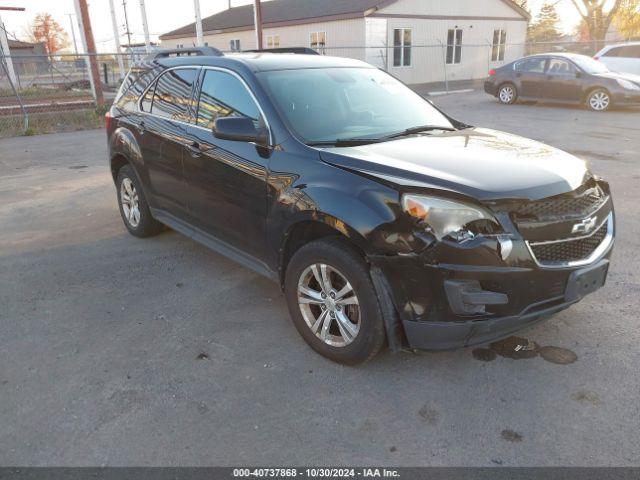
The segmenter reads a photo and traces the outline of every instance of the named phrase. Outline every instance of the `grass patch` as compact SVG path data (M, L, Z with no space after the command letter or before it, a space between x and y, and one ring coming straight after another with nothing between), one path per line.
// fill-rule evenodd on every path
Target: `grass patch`
M104 115L109 107L97 107L97 108L45 113L33 113L29 114L29 124L27 130L24 129L24 121L22 115L8 116L0 116L0 138L4 138L25 135L29 136L32 135L76 131L100 128L104 127Z

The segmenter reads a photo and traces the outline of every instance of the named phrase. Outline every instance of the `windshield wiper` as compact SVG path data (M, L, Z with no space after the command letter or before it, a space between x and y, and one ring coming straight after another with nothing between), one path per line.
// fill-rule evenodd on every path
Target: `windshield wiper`
M391 139L418 133L435 130L456 131L456 129L452 127L441 126L437 125L424 125L420 126L412 127L404 130L380 137L366 138L361 138L339 139L327 141L308 142L307 145L312 146L334 146L338 147L357 146L369 144L385 142Z
M351 139L339 139L328 141L307 142L306 145L311 146L334 146L339 147L356 146L369 144L374 143L378 143L384 140L378 138L355 138Z
M455 131L456 129L452 127L441 126L437 125L422 125L408 128L402 131L390 134L384 137L379 138L378 140L383 141L404 136L415 134L423 132L436 130L451 131Z

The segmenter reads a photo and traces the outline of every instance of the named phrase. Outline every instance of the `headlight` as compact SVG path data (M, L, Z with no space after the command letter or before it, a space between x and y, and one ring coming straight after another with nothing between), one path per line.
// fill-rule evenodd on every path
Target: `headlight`
M499 225L491 213L479 207L444 199L417 195L408 194L403 196L402 203L404 211L421 222L439 240L448 235L457 233L473 222L483 221L492 225L496 232L500 230ZM470 230L471 236L477 232ZM451 235L458 239L460 235Z
M640 86L630 81L622 79L617 79L618 84L625 89L630 90L640 90Z

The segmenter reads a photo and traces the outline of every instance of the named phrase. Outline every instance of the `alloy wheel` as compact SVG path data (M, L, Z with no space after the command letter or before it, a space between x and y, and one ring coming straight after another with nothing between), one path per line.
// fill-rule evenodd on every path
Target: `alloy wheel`
M514 98L515 94L514 88L510 86L505 86L500 89L499 96L501 102L506 103L512 103Z
M610 103L610 98L607 92L601 91L596 91L590 96L589 101L589 106L594 110L598 111L602 111L607 109Z
M128 223L135 229L140 224L140 218L139 199L137 191L130 178L124 178L121 183L120 190L120 199L123 213Z
M336 347L343 347L352 343L360 331L361 321L361 315L359 301L352 286L346 277L334 267L319 263L310 266L305 269L299 278L297 291L299 308L307 325L316 336L326 344Z

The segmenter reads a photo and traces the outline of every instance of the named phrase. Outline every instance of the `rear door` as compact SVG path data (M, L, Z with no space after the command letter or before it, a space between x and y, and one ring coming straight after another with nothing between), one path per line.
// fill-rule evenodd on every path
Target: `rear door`
M189 145L185 151L184 160L184 171L189 190L189 206L192 216L191 223L220 240L259 259L265 258L265 232L267 209L267 170L271 151L252 143L217 139L212 132L216 118L231 116L243 116L251 118L257 124L264 121L261 111L250 89L240 77L229 70L205 67L202 71L198 97L196 124L188 128Z
M141 123L137 126L148 182L148 189L153 198L151 203L156 207L181 218L185 216L187 209L186 195L182 161L183 151L188 133L188 127L194 116L192 101L193 87L199 71L197 67L181 67L164 71L147 91L140 104L140 109L144 112Z
M546 71L546 79L541 90L541 97L545 99L565 101L580 101L582 95L583 87L582 89L583 78L577 76L578 70L576 66L571 62L565 59L559 58L550 58L547 64Z
M522 59L514 64L515 78L519 96L535 98L540 98L545 79L545 69L547 61L547 57L534 57Z

